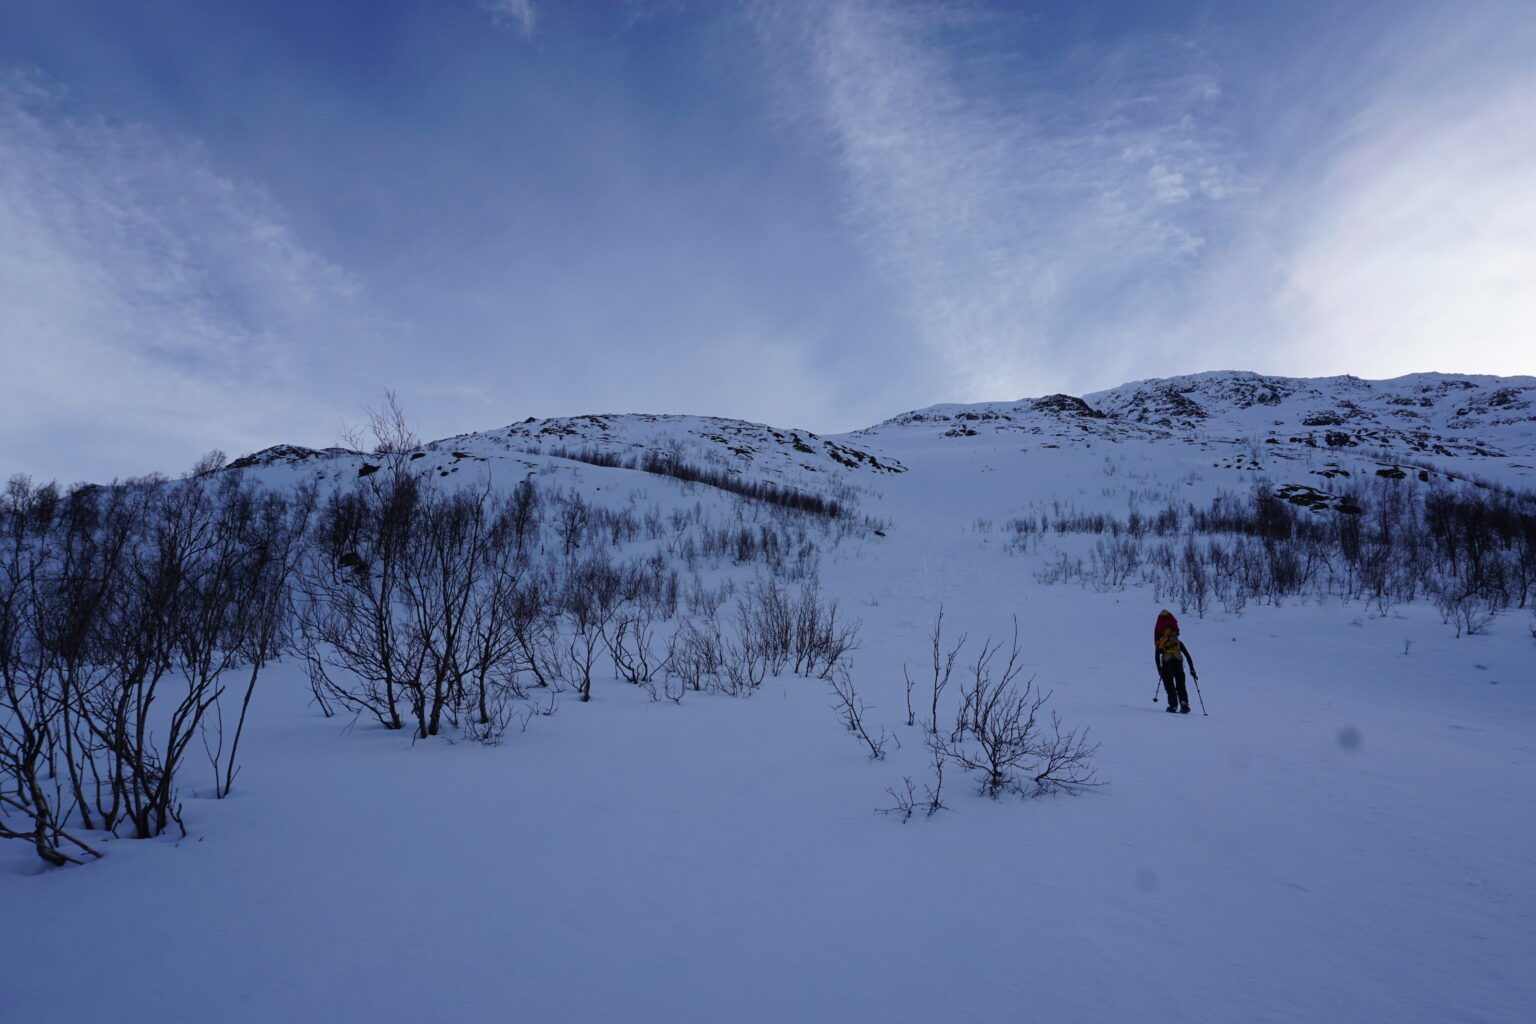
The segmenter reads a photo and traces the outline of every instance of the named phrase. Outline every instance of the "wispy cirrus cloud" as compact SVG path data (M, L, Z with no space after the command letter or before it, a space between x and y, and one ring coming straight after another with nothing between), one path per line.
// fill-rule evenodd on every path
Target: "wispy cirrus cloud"
M826 4L759 4L753 16L776 59L791 116L821 127L843 175L847 215L867 251L904 293L908 321L953 372L948 398L972 399L1107 386L1131 378L1229 366L1298 375L1341 373L1382 376L1432 369L1528 374L1536 311L1528 282L1536 278L1536 77L1527 55L1536 49L1536 25L1518 3L1484 0L1449 10L1425 3L1337 24L1337 52L1301 41L1266 56L1269 67L1246 68L1227 35L1141 34L1030 49L1031 22L977 5L902 0L842 0ZM1246 90L1242 138L1225 96L1230 80Z
M16 75L0 83L0 298L0 334L7 364L0 378L0 434L6 438L4 470L79 478L179 468L208 447L252 448L280 436L335 429L305 398L307 373L319 348L368 328L355 306L353 285L342 271L303 246L272 201L259 190L218 174L196 146L135 126L69 112L63 98L32 78Z
M1029 32L1015 17L947 5L846 0L834 4L758 10L758 23L790 76L801 108L827 131L844 173L849 216L872 257L896 278L923 341L942 354L952 370L954 397L979 399L1096 383L1125 350L1125 331L1168 315L1202 258L1211 211L1242 192L1228 142L1207 116L1222 97L1218 74L1201 48L1188 39L1166 36L1137 38L1042 65L990 42L1002 29Z
M480 7L487 12L499 23L507 24L526 37L531 37L539 20L537 8L531 0L479 0Z

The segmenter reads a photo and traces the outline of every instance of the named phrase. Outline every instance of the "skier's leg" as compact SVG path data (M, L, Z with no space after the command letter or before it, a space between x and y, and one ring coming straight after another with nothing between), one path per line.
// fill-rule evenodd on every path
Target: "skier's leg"
M1180 712L1189 713L1190 708L1188 700L1184 671L1181 663L1174 666L1173 673L1176 681L1178 705ZM1170 698L1170 707L1173 702Z
M1167 698L1166 712L1177 712L1178 704L1178 695L1173 676L1174 669L1165 663L1160 669L1160 677L1164 687Z

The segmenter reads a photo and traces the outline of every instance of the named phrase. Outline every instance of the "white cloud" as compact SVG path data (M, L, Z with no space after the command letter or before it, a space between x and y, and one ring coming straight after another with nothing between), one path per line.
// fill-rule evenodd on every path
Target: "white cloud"
M136 126L65 114L65 103L29 78L0 81L0 334L6 372L0 373L0 434L6 438L3 470L70 479L182 468L207 447L248 448L312 430L330 414L305 403L305 372L314 348L361 328L346 275L305 248L263 192L220 175L196 147Z
M1128 340L1115 329L1154 315L1170 303L1169 282L1206 244L1201 224L1208 209L1239 189L1225 141L1204 122L1221 89L1200 50L1182 38L1146 38L1099 53L1079 52L1059 68L1026 67L986 45L999 17L935 4L842 0L802 7L795 22L772 8L758 8L758 24L787 65L799 60L811 69L798 77L809 113L825 125L840 157L853 221L872 256L898 280L922 339L945 356L955 375L951 398L992 398L1095 383Z
M1171 333L1171 347L1194 360L1193 369L1236 367L1284 374L1389 377L1422 370L1513 375L1536 371L1536 246L1536 75L1527 56L1536 46L1536 27L1517 5L1494 2L1443 10L1425 8L1354 49L1355 64L1332 79L1314 79L1277 118L1304 124L1312 106L1337 110L1337 116L1297 135L1265 176L1264 187L1231 226L1232 239Z
M910 321L953 370L952 399L974 399L1109 386L1126 379L1227 367L1300 375L1391 376L1422 369L1513 374L1533 372L1536 337L1536 88L1536 26L1520 4L1486 0L1451 10L1432 5L1404 9L1387 32L1375 18L1353 23L1348 67L1301 48L1269 68L1218 68L1219 53L1176 36L1133 38L1112 48L1087 44L1043 61L1001 53L993 40L1028 27L972 6L908 0L839 0L828 4L759 4L754 15L790 83L791 111L824 126L841 162L850 220L872 256L904 290ZM1249 124L1244 153L1215 126L1224 93L1220 75L1287 74L1284 61L1296 61L1295 88L1273 88L1278 103Z
M1287 287L1281 298L1289 313L1288 331L1307 358L1350 367L1356 374L1397 374L1416 368L1513 374L1536 372L1536 99L1536 73L1527 72L1498 84L1497 91L1452 88L1440 96L1384 95L1350 122L1330 170L1299 202L1301 217L1293 248L1286 254Z
M491 14L496 21L507 23L526 37L531 37L538 21L538 13L532 0L479 0L481 8Z

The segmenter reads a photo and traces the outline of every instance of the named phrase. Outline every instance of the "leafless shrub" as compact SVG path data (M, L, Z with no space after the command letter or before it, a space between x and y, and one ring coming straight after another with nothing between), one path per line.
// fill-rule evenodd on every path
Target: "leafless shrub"
M734 696L747 695L759 687L769 671L769 661L762 636L746 604L739 605L734 637L721 645L721 667L725 692Z
M330 683L326 671L321 643L315 632L304 631L290 642L289 652L302 662L314 702L325 719L334 717L336 713L331 697Z
M577 494L568 494L558 499L556 511L556 529L562 545L564 555L569 558L574 551L580 547L590 521L591 507Z
M903 667L905 700L907 715L907 726L910 727L916 724L915 710L912 703L912 694L914 687L914 683L904 663Z
M812 578L802 585L798 596L793 598L775 581L760 582L750 585L738 608L738 631L744 642L759 649L767 661L769 674L778 675L790 666L796 674L826 678L857 648L859 624L840 621L837 602L822 600L817 582Z
M796 616L794 604L775 580L750 584L738 610L738 618L744 630L750 630L767 661L769 674L776 676L783 673L794 651Z
M634 684L649 684L657 673L666 669L667 656L656 649L656 631L653 617L649 611L643 609L618 614L611 621L611 628L605 631L604 638L616 671L620 677Z
M542 503L539 491L534 484L531 473L514 488L506 520L511 531L516 563L522 566L527 561L531 546L538 534L541 521L540 510Z
M209 475L216 472L224 467L228 460L226 455L222 450L212 449L199 457L187 473L187 478L194 478Z
M903 776L901 788L889 787L885 790L894 800L893 806L886 808L876 808L881 813L895 815L905 824L920 809L926 817L931 817L939 811L948 809L942 800L942 794L945 759L941 752L930 743L933 784L924 783L924 793L919 797L915 784L910 776Z
M926 816L931 817L939 811L948 809L942 800L942 795L944 780L945 759L941 750L930 742L929 749L931 758L930 765L934 782L931 786L925 785L926 800L924 808Z
M299 637L314 691L354 713L370 715L385 729L403 729L400 705L407 682L416 677L425 658L421 637L413 631L401 591L407 552L418 519L417 508L423 483L410 475L373 476L353 491L332 496L322 512L317 542L299 575L300 594Z
M404 473L370 476L351 491L334 495L320 514L315 543L299 579L300 609L296 647L304 658L313 689L327 708L333 701L355 713L369 715L387 729L402 729L408 710L420 739L441 734L444 725L473 721L475 738L499 738L508 720L507 704L524 698L517 675L528 670L542 688L563 678L563 663L549 622L551 595L568 607L568 591L590 592L589 574L575 573L565 590L522 565L517 554L518 502L486 490L440 493L419 477Z
M513 594L513 632L520 666L532 674L536 688L563 691L565 681L557 628L551 611L546 607L547 595L560 591L558 581L544 579L534 574L526 574L519 579Z
M712 691L731 696L747 696L760 686L767 674L768 664L759 639L746 621L739 619L729 631L716 618L686 620L674 633L669 641L666 662L668 681L677 681L683 689ZM669 685L667 695L672 697Z
M1097 539L1090 557L1090 570L1100 588L1121 590L1141 565L1141 545L1135 538L1127 536Z
M886 808L876 808L881 813L897 816L902 823L909 821L913 815L919 803L915 785L910 776L904 776L902 780L902 788L887 787L886 792L892 797L894 802L893 806Z
M836 699L833 706L847 730L861 740L869 748L871 760L882 760L886 752L885 747L892 739L882 726L878 737L870 735L864 720L865 714L869 709L857 693L850 673L844 668L826 677Z
M526 732L529 724L535 717L545 717L553 715L559 709L559 701L556 692L549 692L543 700L529 700L521 705L517 713L518 720L520 724L520 731Z
M844 663L847 655L858 648L857 639L860 626L858 622L848 623L839 620L836 600L824 603L820 600L819 586L814 579L803 586L794 609L793 669L796 674L827 679Z
M1040 567L1034 574L1036 581L1045 584L1058 584L1082 578L1084 570L1082 560L1071 556L1064 551L1058 551L1054 561Z
M669 674L663 678L661 694L667 700L675 704L680 704L688 688L685 681L681 678L675 679Z
M405 471L411 454L420 448L421 443L393 390L384 389L381 407L366 406L364 412L368 421L366 427L358 425L343 425L341 441L344 446L358 452L371 449L373 454L384 457L391 470L397 473Z
M80 864L85 862L63 851L70 847L94 859L102 857L100 852L67 832L49 812L49 804L41 793L32 793L30 801L25 801L0 792L0 814L7 809L18 812L32 824L30 831L17 831L6 825L4 817L0 816L0 839L16 839L31 843L39 857L49 864L60 867L67 863ZM0 765L5 768L20 768L19 775L30 782L38 777L35 753L30 752L19 761Z
M712 619L716 617L722 605L734 593L734 584L729 578L716 587L709 587L695 574L685 600L690 614L701 618Z
M1003 664L996 663L1004 645L985 640L963 688L953 728L946 734L930 733L929 742L935 757L979 775L980 791L995 798L1006 790L1032 797L1060 791L1072 792L1098 785L1091 762L1097 748L1086 743L1086 731L1064 730L1053 713L1046 724L1040 715L1051 694L1035 690L1032 678L1019 683L1022 667L1016 620L1013 641Z
M1434 602L1444 621L1453 627L1458 638L1464 635L1478 635L1484 633L1493 620L1495 614L1490 602L1473 591L1463 590L1459 582L1454 581L1445 585L1435 593Z
M956 660L967 641L969 635L963 634L953 647L945 651L942 640L944 612L941 605L929 636L931 657L930 714L927 725L929 733L937 732L938 708L942 694L949 684ZM903 672L907 695L908 725L914 725L914 714L911 704L911 695L914 683L904 663Z
M72 834L75 828L150 838L182 824L180 790L188 753L200 738L212 762L215 794L223 795L234 778L240 726L226 752L221 702L230 672L245 669L246 698L281 637L292 531L302 531L303 513L293 518L284 499L261 495L234 473L170 482L159 476L108 487L81 486L66 494L15 479L0 500L0 837L28 839L42 859L57 865L78 859L65 851L94 852Z
M590 701L593 669L601 651L606 648L605 631L621 604L623 577L617 567L603 555L599 553L571 566L562 593L562 610L570 635L566 648L570 664L574 669L573 680L583 702Z
M721 661L721 637L709 619L710 628L704 629L691 620L685 622L673 635L669 643L667 661L669 676L675 677L683 688L697 692L701 690L719 674Z
M238 751L258 678L268 662L280 656L288 642L294 624L291 585L304 556L317 499L314 484L301 484L287 498L269 493L240 501L240 515L224 529L242 532L235 561L252 590L251 602L245 607L243 627L236 632L238 656L250 668L228 754L222 763L222 779L215 779L216 795L222 798L231 791L238 768ZM221 756L213 756L217 776Z
M521 731L525 731L529 720L535 712L530 709L520 690L513 686L499 686L486 690L477 702L476 713L467 720L463 727L464 737L487 746L499 745L512 722L518 720L521 724Z

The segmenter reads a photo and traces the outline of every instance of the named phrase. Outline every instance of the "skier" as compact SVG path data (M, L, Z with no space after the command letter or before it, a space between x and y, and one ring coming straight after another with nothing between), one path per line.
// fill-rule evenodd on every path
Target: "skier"
M1154 632L1156 666L1168 698L1167 713L1190 713L1190 706L1188 701L1182 660L1188 659L1192 677L1198 682L1198 676L1190 653L1179 638L1179 627L1176 619L1170 611L1163 609L1159 613Z

